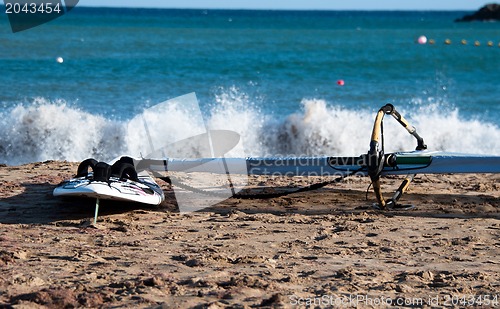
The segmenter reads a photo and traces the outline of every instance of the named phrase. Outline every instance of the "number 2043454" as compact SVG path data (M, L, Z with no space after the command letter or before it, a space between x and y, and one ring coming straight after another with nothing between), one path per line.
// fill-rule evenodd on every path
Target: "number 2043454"
M5 5L5 13L8 14L60 14L64 12L59 2L53 3L49 2L41 3L11 3L7 2Z
M458 306L462 307L479 306L497 307L499 304L499 295L467 295L457 296L447 295L444 297L443 304L445 306Z

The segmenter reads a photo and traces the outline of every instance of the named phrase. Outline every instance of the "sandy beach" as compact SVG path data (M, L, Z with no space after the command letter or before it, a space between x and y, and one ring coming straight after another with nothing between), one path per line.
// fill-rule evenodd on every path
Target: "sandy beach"
M70 200L54 198L51 193L55 185L75 174L77 163L49 161L24 165L0 167L0 308L70 308L74 307L109 308L252 308L259 307L282 308L337 307L377 308L382 307L499 307L500 301L500 175L418 175L401 202L414 204L416 208L409 211L378 211L371 208L374 198L371 191L365 196L370 181L366 178L348 178L343 183L327 186L322 189L269 199L230 199L196 213L179 214L171 186L159 180L166 194L166 202L156 207L113 202L102 202L97 224L93 225L94 201L79 199ZM256 190L284 185L314 183L315 179L289 178L285 179L257 177L250 180ZM383 188L387 196L400 185L400 177L383 178Z

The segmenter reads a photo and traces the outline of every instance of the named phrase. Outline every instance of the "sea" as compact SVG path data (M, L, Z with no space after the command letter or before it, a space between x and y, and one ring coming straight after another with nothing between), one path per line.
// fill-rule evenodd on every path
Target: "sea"
M230 130L239 133L241 145L228 156L293 156L360 155L368 151L373 120L378 109L390 102L417 130L431 150L500 155L500 22L455 23L455 19L472 12L454 11L310 11L94 8L77 6L62 17L29 30L13 33L5 12L0 15L0 163L10 165L50 160L80 161L90 157L105 161L123 154L142 155L143 141L132 138L135 127L130 121L154 105L188 94L196 94L200 112L196 113L177 105L154 110L160 122L150 124L148 130L166 138L161 141L163 147L199 133L199 117L203 118L203 130ZM385 151L412 151L417 143L392 117L386 116L384 123ZM427 37L427 44L417 43L420 36Z

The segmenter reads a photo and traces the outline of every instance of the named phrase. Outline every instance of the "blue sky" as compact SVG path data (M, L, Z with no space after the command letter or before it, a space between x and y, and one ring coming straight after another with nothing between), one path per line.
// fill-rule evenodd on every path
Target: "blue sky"
M358 10L458 10L476 10L488 2L488 0L342 0L282 0L278 1L266 0L166 0L145 0L141 1L133 0L123 0L119 1L105 0L80 0L79 5L84 6L101 6L124 7L175 8L217 8L240 9L310 9L347 10L351 9Z

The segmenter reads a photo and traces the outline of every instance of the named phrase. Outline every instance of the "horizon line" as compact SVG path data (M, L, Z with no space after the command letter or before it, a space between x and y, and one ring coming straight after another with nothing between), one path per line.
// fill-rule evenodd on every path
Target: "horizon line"
M411 8L405 9L402 8L398 9L390 9L386 8L378 9L365 9L353 8L349 9L345 8L341 9L323 8L310 8L312 9L304 8L227 8L219 7L221 8L191 7L164 7L148 6L144 7L138 6L113 6L105 5L101 6L83 5L78 5L77 7L86 8L90 8L129 9L135 9L178 10L221 10L244 11L357 11L364 12L373 11L400 12L410 11L429 12L444 12L467 11L475 11L472 9L463 9L465 8L457 9L437 9L433 8L427 9L416 8L412 9Z

